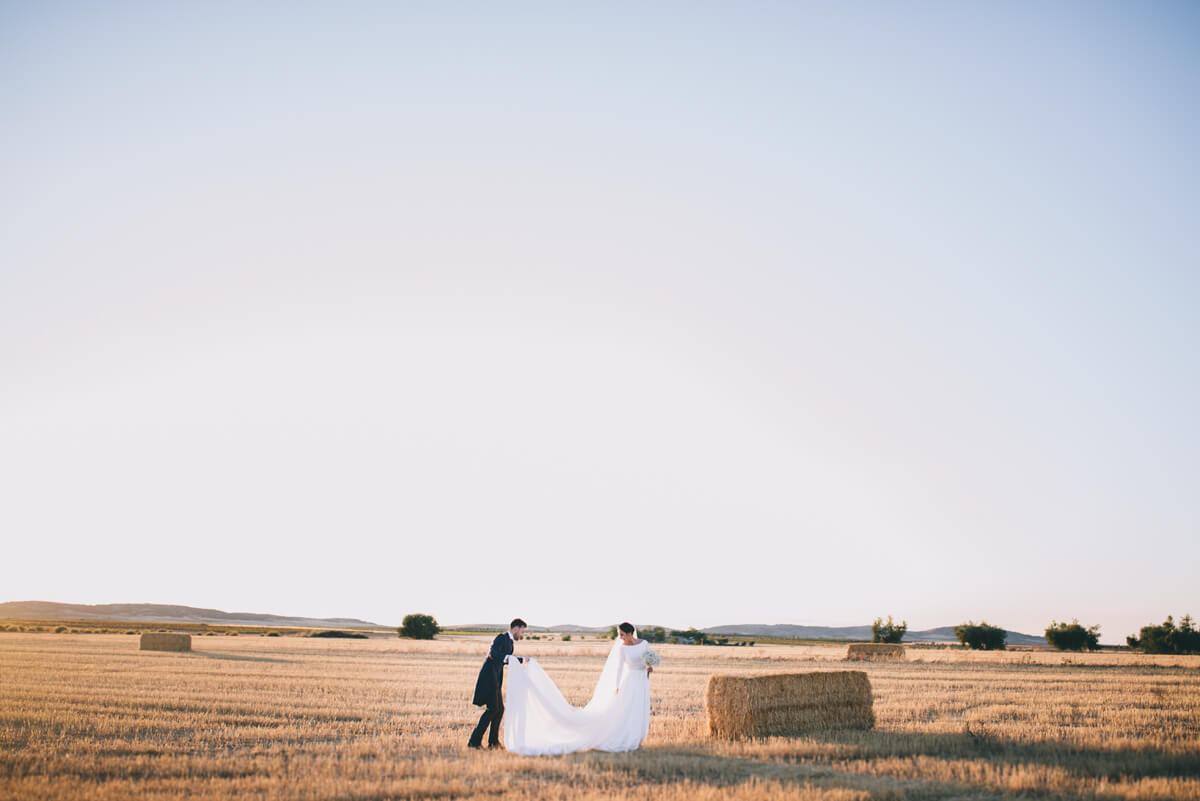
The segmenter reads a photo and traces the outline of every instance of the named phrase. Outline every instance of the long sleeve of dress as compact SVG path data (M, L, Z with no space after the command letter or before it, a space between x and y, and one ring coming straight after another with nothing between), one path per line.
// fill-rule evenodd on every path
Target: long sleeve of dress
M620 659L618 660L617 675L617 685L618 691L621 685L625 668L625 655L623 649L620 653ZM620 646L623 648L626 646Z

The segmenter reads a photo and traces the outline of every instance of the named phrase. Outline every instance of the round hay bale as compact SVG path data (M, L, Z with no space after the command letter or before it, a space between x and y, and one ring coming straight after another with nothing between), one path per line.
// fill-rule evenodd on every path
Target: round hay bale
M798 735L816 730L845 728L868 729L874 726L873 697L867 674L860 671L838 671L798 674L781 674L747 677L724 675L710 675L706 691L706 710L709 733L714 736L730 738Z
M875 643L856 643L848 645L845 660L850 661L869 661L873 660L902 661L906 658L905 646L897 644Z
M141 634L139 650L167 651L182 652L191 650L191 636L187 634L149 632Z

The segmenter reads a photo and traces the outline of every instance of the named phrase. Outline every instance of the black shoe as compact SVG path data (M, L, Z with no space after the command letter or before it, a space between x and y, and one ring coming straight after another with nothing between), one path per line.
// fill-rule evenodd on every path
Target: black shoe
M498 742L488 742L488 749L501 749L504 747Z
M480 743L472 742L468 742L467 746L469 749L482 750L482 746Z

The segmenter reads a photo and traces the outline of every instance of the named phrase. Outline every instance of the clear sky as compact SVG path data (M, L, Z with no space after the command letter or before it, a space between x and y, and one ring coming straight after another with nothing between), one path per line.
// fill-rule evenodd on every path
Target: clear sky
M419 610L451 623L507 620L604 625L623 619L686 627L748 622L854 625L891 613L914 629L978 619L1036 634L1054 618L1101 624L1109 643L1169 614L1200 613L1200 321L1200 14L1191 3L68 3L3 2L0 16L0 600L179 603L242 611L365 618L388 624Z

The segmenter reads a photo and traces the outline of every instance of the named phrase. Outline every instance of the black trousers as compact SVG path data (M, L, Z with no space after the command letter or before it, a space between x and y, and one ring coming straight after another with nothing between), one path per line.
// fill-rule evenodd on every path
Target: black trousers
M500 722L504 712L504 707L500 691L497 692L493 701L487 705L469 741L470 745L481 745L484 732L490 725L489 746L499 745L499 730Z

